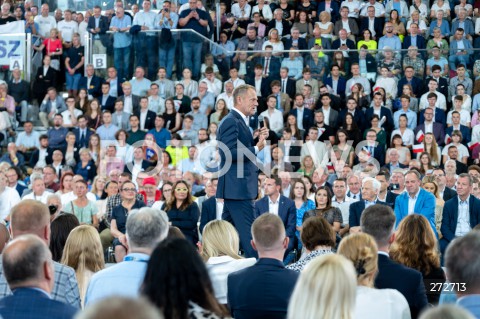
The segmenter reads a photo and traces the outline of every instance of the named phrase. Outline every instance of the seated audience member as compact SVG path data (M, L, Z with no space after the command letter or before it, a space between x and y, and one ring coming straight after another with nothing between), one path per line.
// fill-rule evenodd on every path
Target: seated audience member
M11 237L14 238L27 234L31 234L37 236L48 245L50 241L50 213L47 206L35 200L23 200L11 209L11 221L10 225L11 231ZM80 301L79 292L74 270L57 262L53 262L55 275L54 285L50 295L52 299L72 306L76 308L80 308ZM11 294L11 291L6 283L3 272L0 276L0 297L2 298ZM36 267L41 263L35 263ZM53 318L48 316L44 318ZM49 260L52 258L49 256Z
M302 243L305 248L307 255L294 264L290 264L285 268L299 272L303 271L308 264L317 257L333 253L332 249L336 246L336 235L329 223L324 218L319 216L320 217L313 217L306 220L301 227L301 237Z
M322 186L318 187L315 193L315 199L316 209L312 210L306 212L303 217L303 222L305 222L308 218L316 216L320 216L326 219L327 221L332 227L335 232L339 232L340 231L343 220L341 212L339 208L332 206L332 192L328 186Z
M124 319L129 319L134 317L137 319L164 319L161 313L150 303L144 299L125 297L120 297L109 297L104 299L85 309L82 313L78 314L77 319L105 319L109 318Z
M104 298L116 295L131 297L138 297L138 290L140 287L146 271L148 261L153 250L159 242L166 238L168 231L168 220L165 214L158 210L150 208L140 208L142 209L132 211L127 219L126 228L127 235L126 239L129 249L129 254L125 257L123 262L95 273L90 281L85 298L85 305L92 304ZM128 188L134 186L130 183L126 183Z
M374 238L368 234L358 233L349 236L342 240L338 250L338 254L342 255L353 262L356 271L357 279L357 294L354 318L367 318L372 319L376 318L383 319L388 318L392 319L399 318L397 319L411 318L409 306L404 296L398 291L394 289L374 289L374 283L375 277L378 270L378 250Z
M424 279L425 290L427 291L428 302L434 305L438 304L440 292L431 290L432 284L438 284L442 285L445 281L445 274L443 270L440 266L440 256L437 249L437 240L426 218L417 214L411 214L402 220L397 230L395 238L390 250L390 255L393 260L403 265L417 270L421 272Z
M456 238L464 236L480 223L480 200L472 196L472 188L473 180L470 175L463 173L458 176L456 184L456 191L458 196L456 196L445 202L442 219L441 232L443 236L440 240L440 251L444 253L448 245Z
M360 222L363 211L367 208L373 205L378 204L386 205L386 203L379 200L378 197L381 187L381 183L377 180L370 177L367 177L362 179L361 197L358 201L354 202L350 205L349 222L349 227L356 227L360 226Z
M259 259L255 265L229 275L228 280L228 304L234 318L239 319L248 318L252 319L259 318L284 318L287 312L288 303L298 277L298 273L284 268L283 261L284 255L289 243L289 239L286 235L282 220L276 214L263 214L254 221L252 227L252 246L258 253Z
M412 318L417 318L419 314L428 304L422 274L418 271L404 266L393 261L389 257L389 250L394 238L395 215L390 207L383 205L374 205L369 207L363 212L361 220L361 231L372 236L376 241L378 248L378 272L375 281L375 287L381 289L388 288L398 290L406 298L409 305Z
M480 233L477 231L473 231L453 241L451 245L447 249L445 255L445 264L449 281L453 283L461 284L456 293L458 300L457 305L474 315L475 318L480 318L480 313L478 307L479 298L478 293L480 286L478 280L480 277L480 270L477 265L480 261L480 255L477 253L480 248Z
M54 267L51 260L51 255L45 242L38 237L32 234L25 234L18 237L8 244L2 255L2 260L3 272L9 287L13 291L13 295L2 298L0 302L0 313L3 318L36 318L43 319L51 318L68 319L72 318L77 311L73 306L63 303L59 301L50 299L50 294L53 290L55 278L54 275Z
M424 312L420 318L421 319L431 319L444 318L467 319L475 319L470 312L459 306L451 304L445 304L437 307L431 308Z
M289 303L287 319L294 319L298 318L307 319L334 319L351 318L355 308L355 302L356 274L355 269L351 262L343 256L336 254L329 254L314 259L305 270L301 274Z
M51 223L51 229L50 242L49 247L52 254L52 259L57 262L61 261L65 244L70 233L73 229L80 225L78 219L75 215L71 214L59 214ZM50 214L54 208L57 212L61 212L61 202L58 202L58 204L53 204L52 198L59 196L57 195L50 195L48 199L48 206Z
M6 174L2 171L0 171L0 218L3 220L9 219L10 211L16 204L20 202L20 196L15 188L8 187L7 179Z
M254 265L256 262L255 258L244 258L238 255L239 247L239 236L233 225L226 221L220 220L209 221L203 230L202 236L201 255L206 264L212 283L215 295L220 304L227 304L227 293L228 289L227 282L227 278L229 274Z

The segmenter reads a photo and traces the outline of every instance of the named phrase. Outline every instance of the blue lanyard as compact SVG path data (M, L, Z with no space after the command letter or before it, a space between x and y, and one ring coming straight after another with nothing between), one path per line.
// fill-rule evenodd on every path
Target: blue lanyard
M132 261L148 263L150 261L147 259L141 258L130 256L128 256L124 258L124 261Z

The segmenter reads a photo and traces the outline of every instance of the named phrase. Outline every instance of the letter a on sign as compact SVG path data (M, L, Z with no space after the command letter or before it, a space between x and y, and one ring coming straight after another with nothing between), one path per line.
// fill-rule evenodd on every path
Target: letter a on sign
M23 58L21 57L17 57L13 58L10 58L10 70L18 69L22 71L23 69Z
M107 55L105 54L93 54L93 60L94 68L97 69L106 69L107 67Z

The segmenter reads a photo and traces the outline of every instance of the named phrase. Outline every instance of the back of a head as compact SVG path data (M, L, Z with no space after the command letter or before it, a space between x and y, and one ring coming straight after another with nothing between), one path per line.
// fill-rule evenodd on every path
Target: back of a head
M66 241L61 261L62 264L72 267L78 273L82 273L86 270L93 272L97 272L104 268L104 257L103 250L98 231L93 226L87 225L81 225L72 230Z
M203 246L202 257L206 262L210 257L229 256L235 259L242 258L238 255L239 247L239 237L237 231L231 223L223 220L216 220L208 222L204 228L202 239Z
M421 315L418 319L476 319L469 312L460 307L456 305L450 304L440 305L434 308L430 308Z
M0 223L0 254L1 254L4 248L10 239L10 236L7 228L5 224L4 223Z
M302 226L301 236L301 240L306 249L313 251L316 246L322 246L335 247L336 243L336 236L335 232L331 226L325 218L318 216L317 216L306 219Z
M126 227L126 232L128 243L132 249L139 248L154 249L158 243L167 237L169 228L168 217L166 213L160 210L146 207L140 209L131 211L127 220Z
M178 227L174 226L169 226L169 228L167 238L169 239L180 238L178 239L183 239L187 238L185 236Z
M51 230L49 247L52 254L52 259L58 262L61 260L65 244L70 233L74 228L80 225L77 217L73 214L61 214L53 220L50 226Z
M43 268L44 262L50 262L51 258L51 255L45 243L38 236L30 234L19 236L8 244L4 250L2 255L3 273L11 290L17 287L34 286L36 285L34 284L42 279Z
M364 210L361 216L361 221L360 221L362 232L366 233L370 235L374 238L376 242L378 247L387 246L390 238L393 233L395 224L395 215L392 209L386 205L376 204L369 207Z
M40 238L48 240L45 233L45 226L48 226L50 222L50 214L47 206L39 201L33 200L23 200L11 209L11 230L14 238L24 234L33 234L39 236Z
M203 261L193 245L188 241L184 239L166 239L161 242L153 252L149 261L146 273L141 288L141 293L151 301L156 306L164 312L165 318L186 318L188 311L188 307L189 301L199 304L204 308L218 314L222 313L221 308L215 298L213 292L212 286L207 269Z
M373 287L373 280L370 282L366 282L367 279L371 278L371 274L375 274L378 269L378 251L376 243L373 237L364 233L358 233L345 237L340 243L337 253L344 256L348 259L351 260L355 268L357 276L357 283L360 285L367 285Z
M292 319L351 319L355 304L356 288L356 275L355 270L351 262L343 256L336 254L331 254L318 257L310 262L301 274L290 300L287 318Z
M445 265L447 269L447 276L450 282L457 283L464 283L466 291L458 294L466 295L475 294L480 294L480 254L478 253L480 250L480 232L476 231L473 231L462 237L458 238L451 242L446 251L445 256Z
M285 238L286 234L284 226L282 221L279 216L274 214L266 213L260 216L253 222L251 230L254 243L260 253L263 251L273 251L277 250L282 249L282 243Z
M74 319L129 319L133 318L138 319L164 319L163 315L148 301L142 298L136 298L136 299L124 297L109 297L98 302L88 307L77 315Z

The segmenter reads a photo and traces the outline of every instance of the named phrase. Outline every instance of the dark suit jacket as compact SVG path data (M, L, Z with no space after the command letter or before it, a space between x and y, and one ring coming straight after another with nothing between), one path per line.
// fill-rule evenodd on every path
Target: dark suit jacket
M393 209L394 209L395 205L395 201L398 194L394 193L390 191L387 191L387 195L385 203Z
M32 168L34 168L37 163L39 159L40 150L38 149L36 149L32 154L30 159L29 166ZM47 149L47 154L45 160L46 164L48 165L52 164L52 157L54 149L49 147Z
M374 20L374 24L375 38L378 39L383 35L384 23L384 19L382 18L375 17ZM369 17L365 17L361 19L361 23L360 32L362 32L367 29L369 28Z
M262 98L266 98L270 93L270 83L268 79L269 78L262 78L261 83L261 90ZM245 80L246 84L253 85L251 86L255 87L255 77L253 73L251 77L250 76L246 77Z
M417 318L420 312L426 307L428 302L427 299L422 274L416 270L404 266L393 261L388 257L382 254L378 254L378 272L375 281L375 287L379 289L395 289L404 295L409 305L412 318Z
M300 160L301 146L297 146L291 145L289 147L289 156L290 162L292 165L295 171L297 171L300 167ZM283 154L287 154L285 152L286 147L284 143L280 141L279 146L283 152ZM292 159L297 158L296 161Z
M305 39L300 37L298 40L297 49L302 50L306 50L308 49L308 45L306 40ZM291 47L293 42L291 38L286 39L284 38L285 39L284 44L284 49L286 50L290 50ZM288 57L288 53L285 53L285 57Z
M80 162L79 150L80 150L77 146L76 148L75 146L76 150L74 150L74 158L76 162L76 163ZM65 155L67 150L67 146L63 146L63 147L54 148L60 150L63 154L65 159Z
M440 146L444 145L444 139L445 135L444 132L444 128L442 124L434 122L432 130L436 140L437 144ZM417 126L414 131L415 137L419 131L422 130L425 134L425 125L423 122Z
M367 71L368 72L377 72L377 62L373 56L369 53L368 52L365 58ZM354 63L359 63L360 59L358 55L354 56L353 56L351 60Z
M349 57L353 59L356 59L358 56L357 50L354 42L351 40L347 38L346 42L346 46L349 48L348 54L349 52ZM333 41L332 45L332 49L334 50L338 50L340 48L341 44L341 40L340 39L336 39L338 40Z
M140 104L139 106L140 101L140 97L132 94L132 104L133 110L132 114L134 114L138 113L140 109ZM121 96L119 96L118 99L124 102L125 100L125 96L123 95Z
M434 122L437 123L442 124L443 127L446 127L446 118L445 111L442 110L438 108L436 108L435 111L435 115ZM419 120L418 124L423 124L425 120L424 118L424 114L425 110L422 110L420 113Z
M225 144L226 148L229 149L232 157L232 163L229 170L223 176L219 177L216 195L218 198L240 200L252 200L256 198L258 194L258 168L255 162L250 161L245 154L243 157L243 163L237 162L237 156L242 156L241 152L249 154L255 154L254 143L253 137L249 128L238 112L232 111L223 119L219 126L217 136L217 140ZM221 167L226 164L226 155L221 148L219 151ZM243 171L244 178L237 178L237 172ZM244 145L240 150L239 142ZM236 184L236 188L231 186Z
M151 130L151 129L155 128L155 119L157 115L155 112L148 110L147 113L145 120L145 124L144 128L147 130ZM138 117L140 120L140 112L136 112L138 113L135 113ZM139 124L140 126L141 128L141 124Z
M279 77L280 75L281 62L279 58L275 57L272 56L270 59L268 68L269 70L269 76L267 76L271 79L275 79ZM257 63L262 65L265 69L265 57L261 57L257 59Z
M448 91L448 87L449 87L447 79L440 77L438 82L438 86L437 91L443 94L447 100L448 102L448 95L449 97ZM426 83L428 84L431 77L428 77L425 82ZM425 87L425 90L429 89L426 87ZM422 96L418 96L419 98ZM423 92L425 93L427 91Z
M443 210L441 229L442 234L444 239L450 242L455 238L455 234L458 220L458 196L453 196L450 200L446 201ZM472 195L470 195L469 203L469 207L470 227L473 228L479 223L480 219L480 200L476 198Z
M421 57L425 57L426 55L424 50L426 49L426 41L424 37L420 35L417 35L417 41L416 46L418 47ZM409 35L405 37L402 45L402 49L407 49L412 45L411 42L411 36ZM405 53L406 55L406 50Z
M202 234L203 230L206 224L211 221L216 219L216 198L217 197L213 196L203 202L202 205L200 220L200 224L199 229Z
M92 97L97 98L102 95L101 88L102 82L103 84L103 79L95 75L93 75L93 76L90 83L90 87L87 87L88 83L88 78L86 77L82 77L79 82L79 89L83 88L88 90L88 94L94 96Z
M364 113L363 111L357 108L354 115L354 120L361 132L362 132L366 129L367 125ZM348 110L347 108L340 110L339 116L339 120L341 125L343 125L347 112L348 114Z
M460 131L462 134L462 144L466 146L468 149L468 144L471 140L471 130L467 127L463 125L460 124ZM452 136L453 130L453 126L451 126L446 128L445 133L451 136Z
M352 227L360 226L361 215L365 209L365 200L361 199L359 200L351 203L349 209L349 226ZM376 203L376 204L387 205L387 203L379 201L377 198Z
M329 12L331 16L331 19L332 23L335 23L340 16L339 11L340 13L340 7L339 2L335 1L331 1L330 6L331 11ZM325 3L324 1L320 1L318 4L318 8L317 12L320 12L325 11Z
M237 319L284 319L286 316L289 300L299 275L299 273L286 269L281 261L269 258L260 258L255 265L230 274L228 277L228 304L233 317Z
M452 198L457 196L457 192L454 190L448 187L445 187L443 194L443 200L446 202Z
M278 215L282 220L286 230L286 234L290 239L289 246L285 254L287 255L294 247L294 243L296 227L296 210L295 203L290 199L280 194L279 202ZM268 196L265 196L259 200L255 202L255 218L256 218L265 213L269 213L269 200Z
M74 135L75 133L76 141L76 146L78 149L85 148L83 147L88 148L88 142L91 136L94 132L91 129L87 128L86 131L85 141L82 145L80 142L80 129L78 128L74 128L73 131Z
M337 91L336 93L340 95L341 99L344 100L345 98L346 84L346 80L344 77L340 76L338 80L337 87ZM332 78L331 76L330 76L325 79L324 84L330 86L333 90Z
M391 111L387 108L382 106L381 108L380 115L380 119L382 119L384 115L386 118L386 120L382 127L384 127L387 132L391 132L394 128L394 124L392 115ZM372 118L374 114L374 109L375 108L372 107L368 108L365 114L367 124L368 123L370 123Z
M22 196L23 193L28 187L22 185L18 183L17 182L16 189L19 194L19 196Z
M253 61L247 61L246 64L246 76L247 76L254 73L254 65ZM238 71L240 67L240 63L237 59L237 61L233 63L233 65Z
M285 92L281 92L287 94L292 100L295 98L296 90L296 81L292 79L288 78L287 77L286 90ZM278 79L280 82L280 84L282 84L282 80L280 76ZM270 94L270 91L269 92Z
M32 288L18 288L13 291L13 295L6 296L0 300L0 316L5 319L26 319L30 318L43 319L49 319L53 318L64 319L72 319L77 311L78 310L71 306L49 298L45 293Z
M106 100L104 105L103 103L102 105L102 96L101 94L98 98L101 108L102 112L104 110L109 110L113 113L115 111L114 107L116 99L115 97L109 95Z
M92 38L93 37L98 34L103 45L103 46L107 47L109 44L109 36L105 33L108 31L110 22L109 24L108 18L104 16L100 16L99 26L100 30L100 32L96 34L92 34ZM95 27L95 17L91 16L88 21L87 30L90 34L92 29L96 28Z
M40 66L37 70L37 75L36 73L35 81L33 87L34 97L38 98L40 103L44 99L46 94L49 87L56 87L57 83L57 72L50 66L45 76L43 74L43 66Z
M424 85L422 80L416 77L413 77L410 83L408 81L405 77L403 77L399 80L398 85L398 89L397 87L398 92L403 92L403 87L405 84L411 84L415 96L420 97L424 92Z
M390 163L385 165L380 169L385 169L389 171L390 174L392 174L393 170ZM399 164L399 168L407 168L408 166L401 163L397 163Z
M287 35L290 35L290 29L291 27L288 21L284 19L282 19L282 24L283 28L281 36L283 37ZM269 33L271 29L275 28L276 24L276 20L274 19L272 19L267 25L267 29L266 34L268 34Z
M141 168L143 172L144 171L149 167L153 165L149 162L145 160L142 160ZM132 174L132 171L131 171L128 166L130 165L125 165L124 168L124 172ZM133 167L134 163L132 162L128 163L131 164L133 169Z
M302 123L305 130L307 131L310 127L314 125L314 115L312 111L310 109L304 108ZM293 116L297 117L297 109L292 109L290 112L290 114L295 115ZM301 120L297 118L297 122Z

